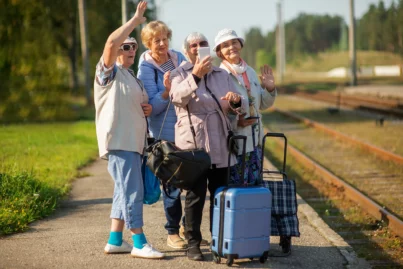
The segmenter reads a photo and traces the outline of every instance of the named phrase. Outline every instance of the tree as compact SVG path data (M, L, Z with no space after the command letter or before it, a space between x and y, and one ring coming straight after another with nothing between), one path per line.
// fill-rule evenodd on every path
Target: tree
M386 21L385 19L383 34L384 32L384 39L383 39L385 46L385 50L392 52L398 52L398 24L397 9L393 1L390 7L386 12Z
M260 68L262 66L266 64L272 67L276 66L276 54L273 52L269 52L264 49L259 49L256 53L256 68Z
M399 50L401 55L403 55L403 0L399 0L399 3L397 9L397 34L398 34L397 38L397 42Z
M265 40L259 28L253 27L255 28L251 28L246 34L245 37L246 43L242 51L242 56L245 60L251 67L256 68L256 51L265 47Z
M70 103L71 92L84 94L76 90L81 71L77 71L77 67L81 60L79 58L77 22L77 1L51 0L33 1L29 2L18 0L0 0L0 73L0 78L2 82L0 92L0 122L37 121L73 119L77 116ZM105 42L109 34L121 25L121 16L120 3L116 6L116 0L87 0L90 59L90 68L93 80L95 66L101 56ZM130 14L134 13L137 1L130 0L128 5ZM152 14L153 10L150 9L147 14Z

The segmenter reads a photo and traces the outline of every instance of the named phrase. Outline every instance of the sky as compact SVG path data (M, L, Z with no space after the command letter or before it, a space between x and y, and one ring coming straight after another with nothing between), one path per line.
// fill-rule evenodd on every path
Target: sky
M181 51L181 47L184 39L190 33L196 31L203 33L209 41L211 49L214 45L214 38L218 31L224 28L230 28L236 31L239 36L244 37L246 32L252 27L257 27L261 29L263 34L273 30L277 22L276 7L279 0L247 0L245 1L237 0L155 0L157 5L159 6L158 11L159 19L165 22L172 29L173 34L170 47ZM303 13L323 15L327 14L332 15L341 15L349 24L349 4L350 0L282 0L283 4L283 11L285 23L297 17L299 13ZM378 4L379 0L355 0L355 16L357 19L367 12L370 4ZM384 0L385 6L389 7L394 0Z

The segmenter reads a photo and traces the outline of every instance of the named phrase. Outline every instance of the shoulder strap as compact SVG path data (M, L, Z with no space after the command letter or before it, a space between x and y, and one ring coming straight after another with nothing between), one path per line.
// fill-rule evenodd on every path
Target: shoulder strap
M191 130L192 133L195 146L196 149L197 147L197 145L195 137L196 135L193 124L192 123L191 119L188 105L186 105L187 112ZM171 97L169 100L169 103L165 113L164 117L159 134L157 139L159 140L161 133L163 129L164 124L166 119L169 108L171 104Z
M196 135L194 127L192 123L190 114L188 105L186 105L187 113L188 113L188 117L190 125L191 131L192 133L195 146L195 148L199 148L197 147L196 138L195 140Z
M205 85L206 89L213 98L217 104L224 116L225 116L225 114L222 108L220 103L212 91L208 88L207 83L207 75L204 76ZM230 130L230 129L227 122L226 121L226 125L229 132Z

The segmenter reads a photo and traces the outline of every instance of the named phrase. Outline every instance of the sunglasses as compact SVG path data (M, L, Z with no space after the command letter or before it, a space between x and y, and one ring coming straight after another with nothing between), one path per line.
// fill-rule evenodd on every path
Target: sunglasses
M192 48L197 48L198 44L200 47L208 47L209 45L207 41L200 41L202 42L190 44L189 47Z
M120 49L124 51L130 51L130 49L135 50L137 49L137 45L133 43L134 44L124 44L120 46Z

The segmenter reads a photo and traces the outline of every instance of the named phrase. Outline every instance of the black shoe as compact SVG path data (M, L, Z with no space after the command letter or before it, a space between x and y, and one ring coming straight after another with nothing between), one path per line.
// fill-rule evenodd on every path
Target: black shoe
M189 247L187 251L187 255L188 259L196 261L200 261L204 260L204 257L201 251L199 246L191 246L193 247Z

